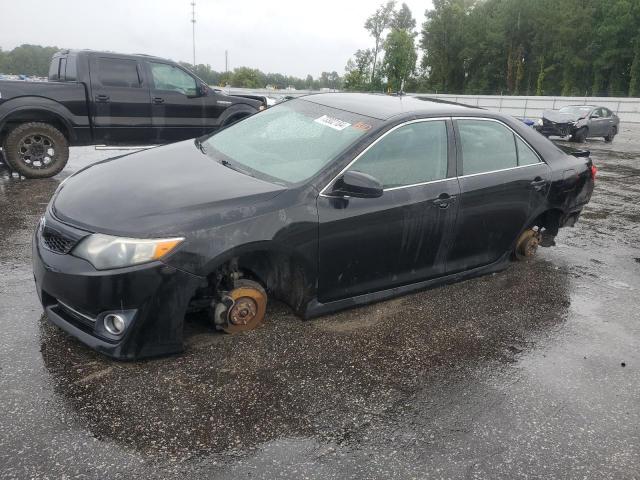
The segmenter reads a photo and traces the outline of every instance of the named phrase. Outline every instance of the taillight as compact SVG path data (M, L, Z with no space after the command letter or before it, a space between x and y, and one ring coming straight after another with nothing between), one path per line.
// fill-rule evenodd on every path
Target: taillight
M592 164L590 168L592 180L596 181L595 180L597 173L598 170L596 166Z

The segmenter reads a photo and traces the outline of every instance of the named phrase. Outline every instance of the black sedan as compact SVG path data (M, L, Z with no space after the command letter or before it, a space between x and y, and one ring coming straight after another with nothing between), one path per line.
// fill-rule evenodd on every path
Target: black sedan
M551 245L560 227L574 224L591 195L596 171L589 158L569 156L545 138L513 118L462 105L417 98L359 94L321 94L295 99L261 112L204 139L186 141L98 163L71 176L57 189L33 238L33 257L36 285L48 319L96 350L124 360L178 352L183 348L183 324L186 311L208 310L214 327L232 333L253 329L264 321L267 297L280 299L305 318L503 269L511 259L531 256L540 242Z

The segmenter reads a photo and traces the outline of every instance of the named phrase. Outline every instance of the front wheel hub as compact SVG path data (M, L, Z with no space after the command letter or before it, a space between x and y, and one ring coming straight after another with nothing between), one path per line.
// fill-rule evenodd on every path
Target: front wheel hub
M230 291L227 295L233 302L227 313L227 323L222 325L222 329L226 332L232 334L255 329L263 323L266 311L267 299L267 295L263 287L256 282L249 280L238 280L234 289Z

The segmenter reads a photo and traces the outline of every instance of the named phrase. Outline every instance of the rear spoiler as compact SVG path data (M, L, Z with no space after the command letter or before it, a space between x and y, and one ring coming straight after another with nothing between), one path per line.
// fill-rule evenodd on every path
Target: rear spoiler
M560 144L554 142L557 147L567 154L577 157L590 157L591 152L589 151L591 150L583 149L579 149L564 145Z

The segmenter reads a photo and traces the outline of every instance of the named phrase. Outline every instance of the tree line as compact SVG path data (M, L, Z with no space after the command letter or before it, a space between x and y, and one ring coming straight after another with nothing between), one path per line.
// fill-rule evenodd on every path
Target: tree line
M346 65L345 84L346 89L376 91L385 90L475 94L594 96L640 96L640 0L433 0L433 8L427 10L420 31L416 32L411 12L404 3L397 11L395 1L384 3L366 20L364 27L372 37L371 48L357 51Z
M292 86L298 89L343 88L356 91L394 91L475 94L595 96L640 96L640 0L433 0L433 8L427 9L420 30L407 4L398 6L393 0L382 4L367 18L363 25L372 38L370 48L357 50L347 63L343 78L336 72L323 72L317 79L310 75L305 78L263 72L254 68L240 67L228 72L215 71L209 64L192 65L183 63L209 84L250 88L274 87L280 89ZM59 48L23 44L10 51L0 51L0 73L10 73L47 76L50 58Z
M246 67L240 67L228 72L217 71L207 64L199 64L195 66L185 62L178 62L188 68L210 85L224 86L228 85L241 88L263 88L270 86L279 89L285 89L290 86L299 89L319 89L324 88L339 89L342 85L342 79L336 71L328 72L322 72L320 76L315 78L311 75L301 78L275 73L265 73L257 69ZM0 73L9 74L22 74L32 76L46 77L48 74L50 61L53 54L62 49L55 47L47 47L25 44L8 51L0 50Z

